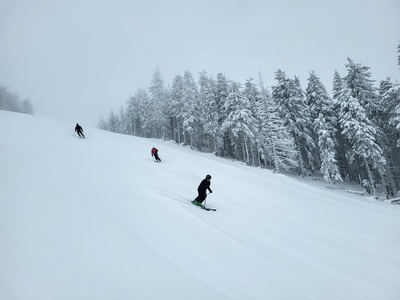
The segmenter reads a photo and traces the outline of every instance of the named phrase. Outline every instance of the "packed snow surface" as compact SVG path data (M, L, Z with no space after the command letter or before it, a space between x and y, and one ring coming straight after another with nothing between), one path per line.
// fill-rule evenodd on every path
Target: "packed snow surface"
M73 132L76 120L66 123L35 116L0 111L0 280L0 300L33 300L172 299L224 300L307 299L400 299L400 206L312 184L212 155L198 152L172 142L119 135L83 126L87 139L78 138ZM197 194L197 186L206 174L210 174L213 193L208 196L206 204L218 210L209 212L189 204ZM154 163L149 152L153 146L158 148L162 163Z

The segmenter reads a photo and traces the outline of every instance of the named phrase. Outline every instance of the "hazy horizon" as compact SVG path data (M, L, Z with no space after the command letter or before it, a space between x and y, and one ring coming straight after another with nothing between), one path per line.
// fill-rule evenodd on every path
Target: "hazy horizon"
M278 68L284 71L289 77L298 76L305 90L310 71L315 71L330 93L335 69L344 76L347 57L370 68L372 79L378 82L389 76L394 80L399 79L399 68L397 64L397 47L400 41L400 2L396 0L373 1L343 0L325 3L316 0L298 1L291 0L275 1L188 1L102 1L0 0L0 85L11 86L8 91L17 92L21 99L29 98L34 107L35 114L95 126L101 116L107 117L111 109L117 110L140 88L148 88L155 70L159 68L166 87L172 83L174 77L189 70L197 80L198 73L204 70L215 78L218 73L222 73L229 79L243 83L250 77L257 79L260 71L267 87L274 85L274 74Z

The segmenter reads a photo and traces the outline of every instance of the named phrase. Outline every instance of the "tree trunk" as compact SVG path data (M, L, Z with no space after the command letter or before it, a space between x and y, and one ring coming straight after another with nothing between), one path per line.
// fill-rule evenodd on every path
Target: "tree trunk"
M375 198L378 198L376 194L375 182L373 176L371 172L371 170L366 159L364 157L364 161L367 172L369 184L370 184L371 194L372 196L373 194Z

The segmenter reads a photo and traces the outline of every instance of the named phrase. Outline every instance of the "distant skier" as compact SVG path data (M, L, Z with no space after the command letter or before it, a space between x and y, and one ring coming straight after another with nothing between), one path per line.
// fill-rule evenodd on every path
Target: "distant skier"
M83 128L77 123L75 127L75 131L78 135L80 137L85 138L84 134L83 133Z
M212 192L212 191L210 187L211 181L210 183L211 177L210 175L206 175L206 178L202 180L199 186L198 187L198 196L191 202L194 204L200 206L202 206L203 201L206 199L207 195L207 188L211 194Z
M151 149L151 153L152 157L154 157L156 162L161 162L161 160L158 155L158 149L154 147Z

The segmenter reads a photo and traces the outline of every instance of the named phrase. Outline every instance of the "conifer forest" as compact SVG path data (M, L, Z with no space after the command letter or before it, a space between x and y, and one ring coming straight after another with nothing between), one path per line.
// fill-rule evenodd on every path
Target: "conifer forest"
M371 79L370 68L348 58L345 64L346 74L334 73L331 96L316 73L311 71L304 90L298 77L289 78L282 69L275 72L275 81L273 87L264 87L261 73L258 79L249 78L243 83L231 81L220 72L215 79L204 71L199 74L197 83L189 70L182 75L177 75L167 88L159 70L155 71L149 89L139 89L118 112L111 111L108 118L101 118L98 127L112 132L148 138L171 140L199 151L211 152L218 156L231 158L253 166L271 169L275 172L285 172L296 173L301 176L320 176L325 181L333 184L344 180L361 184L370 195L377 196L378 190L389 198L397 196L400 189L400 84L387 78L378 83ZM397 60L400 68L400 44L397 49Z
M9 85L8 87L0 85L0 110L4 110L9 111L29 114L33 114L34 111L33 106L28 98L22 101L20 99L16 93L12 93L8 91Z

